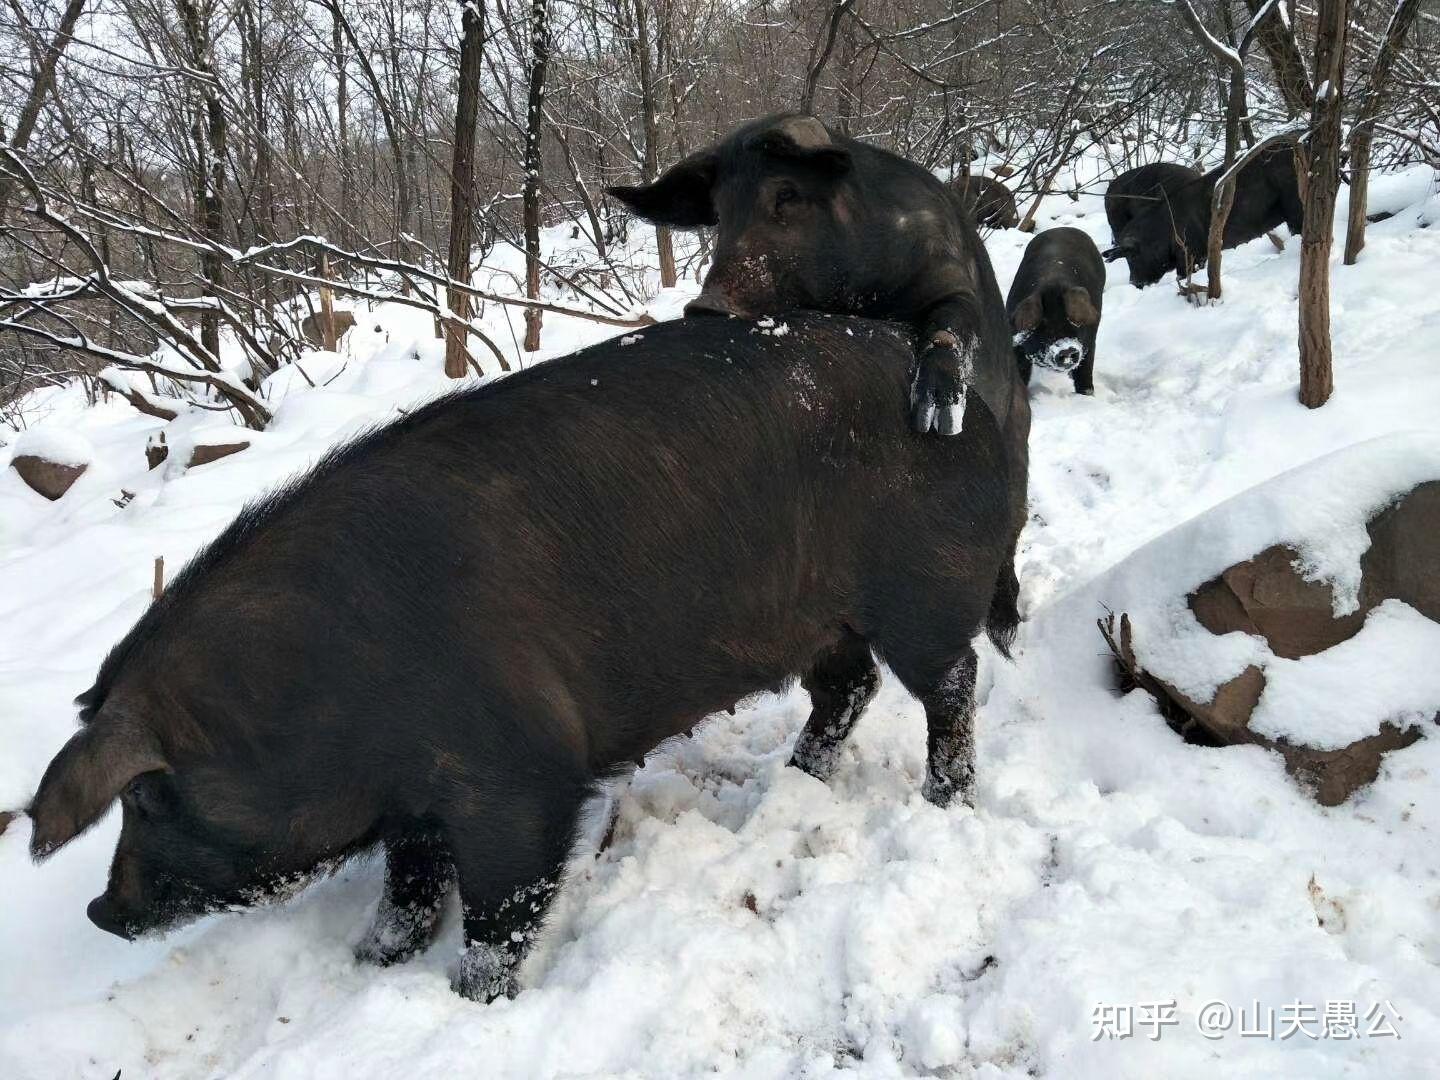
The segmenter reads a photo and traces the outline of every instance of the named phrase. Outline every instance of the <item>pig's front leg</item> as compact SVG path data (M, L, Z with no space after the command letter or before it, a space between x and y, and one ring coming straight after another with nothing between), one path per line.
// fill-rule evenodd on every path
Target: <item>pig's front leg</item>
M978 308L969 297L957 297L942 302L931 308L920 322L919 360L911 390L911 418L913 430L922 434L933 430L943 435L953 435L961 432L967 396L974 381L974 359L979 349L979 340L972 328L980 325Z
M385 888L372 926L356 947L356 958L362 961L384 966L408 960L433 941L443 906L455 878L454 865L448 849L435 831L418 830L389 838L385 841L386 857Z
M484 820L462 826L451 834L450 842L455 855L464 926L464 951L451 985L463 997L483 1003L505 996L513 997L519 992L518 969L543 925L546 913L562 881L565 863L572 849L583 792L560 794L553 792L519 803L503 800Z

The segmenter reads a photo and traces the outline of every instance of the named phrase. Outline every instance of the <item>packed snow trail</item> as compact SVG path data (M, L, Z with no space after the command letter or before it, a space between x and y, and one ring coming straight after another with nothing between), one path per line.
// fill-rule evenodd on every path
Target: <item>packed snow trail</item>
M941 811L921 800L925 738L921 709L888 678L825 785L784 765L809 705L802 691L756 699L659 749L610 795L618 815L610 845L596 855L603 806L513 999L479 1007L450 993L446 972L460 946L455 910L429 954L385 971L355 964L352 953L379 896L380 862L356 862L287 905L210 918L168 937L128 944L92 928L84 904L102 888L120 817L116 814L40 868L29 863L23 818L0 836L0 1077L367 1077L1214 1077L1430 1076L1440 1051L1440 799L1440 742L1428 737L1388 758L1377 783L1337 809L1319 808L1263 749L1190 747L1171 732L1143 692L1119 696L1096 629L1108 569L1170 528L1283 471L1375 436L1434 424L1440 413L1440 228L1440 203L1423 172L1375 179L1372 208L1407 210L1374 227L1359 266L1334 270L1335 399L1314 413L1295 402L1297 240L1279 254L1264 239L1226 255L1226 302L1192 308L1166 282L1139 293L1112 267L1097 351L1095 398L1074 396L1065 377L1039 371L1032 386L1031 515L1020 562L1027 619L1013 666L983 644L978 809ZM85 410L77 393L51 395L38 422L87 441L95 464L59 504L44 503L3 469L0 496L0 807L23 805L50 757L74 728L73 697L147 603L154 556L176 569L252 496L314 461L332 443L446 387L426 319L392 306L361 318L341 357L317 353L280 403L274 424L243 453L183 474L144 470L143 444L158 424L118 401ZM1290 1038L1241 1037L1238 1019L1216 1037L1214 1001L1239 1009L1314 1008ZM1071 224L1109 241L1099 197L1048 198L1039 225ZM1358 1038L1312 1038L1327 1001L1355 1005ZM607 336L603 327L547 320L547 355ZM1005 231L988 240L1001 283L1008 284L1028 237ZM1129 1007L1135 1037L1111 1040L1097 1021ZM172 423L172 438L203 435L213 415ZM1370 1035L1372 1005L1400 1036ZM676 314L685 289L663 296L654 310Z

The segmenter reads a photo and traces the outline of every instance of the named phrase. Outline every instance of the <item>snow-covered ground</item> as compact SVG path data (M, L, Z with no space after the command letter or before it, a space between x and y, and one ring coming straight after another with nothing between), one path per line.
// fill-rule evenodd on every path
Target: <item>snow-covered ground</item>
M481 1007L452 995L445 973L460 943L455 911L429 954L392 970L357 966L350 953L378 898L380 865L359 861L284 906L210 918L164 939L128 944L91 927L84 906L103 886L119 814L38 868L30 863L23 817L0 836L0 1078L212 1077L892 1077L1423 1077L1440 1061L1440 741L1430 737L1389 756L1377 782L1337 809L1319 808L1261 748L1208 749L1182 743L1142 692L1119 697L1094 623L1125 558L1179 524L1281 473L1367 440L1434 425L1440 414L1440 227L1440 198L1424 170L1374 180L1371 208L1404 211L1373 227L1360 265L1333 272L1336 398L1314 413L1296 403L1296 240L1279 254L1264 239L1226 255L1226 302L1206 309L1187 305L1168 283L1136 292L1116 264L1106 293L1093 399L1074 396L1065 377L1036 373L1029 526L1020 565L1027 619L1015 664L983 658L978 808L941 812L919 798L925 740L921 710L888 680L826 785L783 765L808 707L803 691L761 699L657 750L612 796L619 814L611 845L578 852L548 930L523 970L521 996ZM316 389L287 369L269 387L277 418L243 453L188 471L145 468L144 443L160 425L117 398L91 409L74 390L32 400L33 440L93 464L58 504L34 496L4 464L19 447L0 448L0 809L21 807L75 722L71 699L88 685L104 652L147 607L156 556L172 573L250 498L307 465L338 440L444 388L441 351L424 314L391 305L362 314L337 355L313 354L303 364ZM1047 198L1039 226L1068 224L1108 241L1099 196ZM613 328L548 316L542 359L614 333ZM1007 231L988 238L1002 286L1008 285L1028 237ZM168 424L171 447L220 434L214 412ZM694 281L651 305L661 318L676 314ZM511 343L505 312L491 306L484 326ZM1357 1038L1339 1038L1346 1003L1354 1007ZM1377 633L1404 633L1408 623L1388 612ZM1274 1036L1252 1032L1270 1010ZM1129 1017L1134 1038L1109 1037Z

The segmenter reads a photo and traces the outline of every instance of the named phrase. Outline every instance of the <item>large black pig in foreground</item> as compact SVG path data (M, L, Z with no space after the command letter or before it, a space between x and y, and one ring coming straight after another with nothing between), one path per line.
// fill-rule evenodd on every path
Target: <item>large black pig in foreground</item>
M959 433L969 390L975 390L1004 434L1011 506L1011 555L1004 564L989 625L992 637L1003 643L1013 638L1020 619L1013 551L1025 522L1030 414L1027 390L1017 375L1004 307L987 252L952 189L919 165L872 145L834 133L812 116L783 114L745 123L714 146L691 154L648 185L612 187L606 190L651 223L681 228L717 226L714 260L700 294L686 309L687 313L752 317L803 308L902 320L917 328L921 352L909 393L915 429Z
M1167 197L1131 219L1120 232L1114 247L1103 253L1106 261L1126 258L1132 284L1142 288L1160 280L1170 271L1184 272L1187 266L1198 268L1206 264L1213 192L1224 168L1215 168L1191 184L1168 193ZM1251 241L1284 223L1293 235L1303 228L1303 204L1299 192L1292 145L1283 142L1261 153L1237 174L1233 203L1222 237L1222 248L1229 249Z
M1143 165L1120 174L1108 185L1104 198L1104 208L1111 232L1112 240L1117 243L1126 225L1137 216L1157 203L1165 201L1174 193L1200 179L1201 175L1198 169L1175 163L1160 162Z
M1101 314L1106 273L1100 252L1088 235L1076 228L1062 227L1044 231L1029 242L1007 297L1006 308L1015 334L1014 349L1022 379L1028 384L1034 365L1069 373L1077 393L1092 395L1096 337Z
M1001 432L977 399L956 438L917 439L892 404L907 379L914 341L897 327L815 315L772 325L706 319L663 325L435 402L328 455L312 472L249 508L191 563L108 656L80 703L83 727L50 763L31 807L33 855L45 858L94 823L118 796L124 817L107 887L88 909L96 925L126 937L167 928L188 917L285 893L311 873L379 844L387 853L385 896L357 955L382 965L406 959L431 942L447 891L458 882L466 947L454 985L480 1000L516 991L516 969L559 884L582 804L601 779L739 699L800 675L814 702L793 762L822 779L879 682L874 653L923 704L930 733L924 795L938 805L972 798L975 653L970 642L984 621L1009 539L1010 501Z

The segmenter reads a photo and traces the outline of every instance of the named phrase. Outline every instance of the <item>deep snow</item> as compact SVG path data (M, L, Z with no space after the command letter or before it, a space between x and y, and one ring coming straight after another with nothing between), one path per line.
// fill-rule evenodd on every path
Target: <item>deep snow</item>
M1296 403L1295 239L1279 254L1264 239L1226 255L1227 300L1214 308L1189 307L1168 283L1138 292L1112 267L1097 351L1095 398L1075 397L1064 374L1035 373L1030 523L1020 564L1027 618L1013 666L983 646L978 809L941 812L919 798L925 739L920 709L888 679L825 785L783 765L808 707L802 691L760 698L659 749L611 795L619 814L610 847L578 851L550 925L523 971L520 998L480 1007L451 995L445 973L460 943L455 911L430 954L384 972L356 965L350 953L379 897L379 863L358 861L284 906L211 918L167 938L128 945L91 927L84 904L102 888L118 814L40 867L30 864L24 818L0 836L0 1078L340 1077L887 1076L1001 1077L1430 1076L1440 1052L1440 799L1440 741L1429 737L1389 757L1378 782L1338 809L1317 807L1260 748L1207 749L1182 743L1142 692L1119 697L1094 622L1105 604L1128 603L1126 558L1181 524L1286 471L1371 439L1433 426L1440 413L1440 228L1440 200L1426 171L1375 178L1372 209L1406 209L1374 227L1360 265L1333 272L1337 396L1315 413ZM87 686L102 655L147 606L155 556L173 572L250 498L315 460L329 445L447 387L428 317L393 305L362 315L337 354L312 354L303 379L288 369L271 381L277 419L243 453L190 471L144 468L145 439L162 425L117 399L87 410L77 392L50 392L33 402L34 440L90 448L91 468L58 504L45 502L0 468L0 807L20 807L74 724L73 696ZM1202 1038L1195 1018L1210 1000L1249 1010L1307 1005L1306 1031L1317 1032L1327 1002L1354 1002L1361 1038L1241 1037ZM1099 197L1047 198L1040 225L1074 225L1108 241ZM609 335L614 329L547 316L543 358ZM1172 583L1219 556L1206 542L1171 539L1163 576ZM1097 1006L1135 1006L1134 1039L1095 1038ZM988 239L1003 289L1028 238L1008 231ZM172 447L215 430L213 412L168 424ZM1172 1002L1175 1022L1152 1040L1139 1005ZM651 303L660 317L677 315L693 281ZM1365 1036L1376 1005L1400 1037ZM505 313L491 306L484 325L508 343ZM1385 611L1375 633L1405 632L1404 618ZM1338 540L1317 555L1345 563Z

